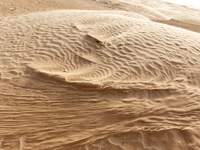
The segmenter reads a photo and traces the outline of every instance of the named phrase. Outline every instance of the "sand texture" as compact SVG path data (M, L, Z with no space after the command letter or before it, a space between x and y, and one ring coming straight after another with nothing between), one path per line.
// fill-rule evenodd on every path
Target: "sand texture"
M157 0L148 1L144 0L91 0L57 1L55 5L52 0L44 7L37 6L37 10L20 9L21 7L28 8L35 5L34 2L48 3L44 1L31 1L24 4L22 0L16 0L14 5L20 10L14 14L1 11L0 26L0 150L200 150L200 144L200 18L199 20L200 10ZM10 6L10 2L0 2L5 6Z

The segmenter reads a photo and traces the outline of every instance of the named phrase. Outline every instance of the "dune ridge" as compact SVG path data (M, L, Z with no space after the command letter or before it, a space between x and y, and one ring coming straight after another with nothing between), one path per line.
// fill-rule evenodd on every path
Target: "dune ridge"
M176 4L159 0L147 1L149 0L119 0L115 1L111 0L80 0L87 3L92 3L94 6L97 2L98 5L103 7L107 9L122 10L130 12L134 12L141 15L146 17L152 21L169 25L174 26L199 33L200 24L199 21L199 17L200 13L198 9L192 8L185 6L183 6Z

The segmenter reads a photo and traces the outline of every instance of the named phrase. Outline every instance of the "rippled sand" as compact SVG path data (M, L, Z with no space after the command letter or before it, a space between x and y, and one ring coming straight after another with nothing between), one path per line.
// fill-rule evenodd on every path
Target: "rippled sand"
M20 15L8 15L0 18L0 142L0 150L6 150L200 150L200 144L200 45L200 21L199 16L200 10L156 0L150 2L143 0L106 1L100 0L91 1L86 0L64 2L62 6L69 9L59 10L43 11L43 8L34 13L28 13L21 8ZM81 9L88 7L96 10L68 10L75 6ZM80 5L68 5L76 2ZM56 4L54 9L60 9ZM45 10L52 9L45 6Z

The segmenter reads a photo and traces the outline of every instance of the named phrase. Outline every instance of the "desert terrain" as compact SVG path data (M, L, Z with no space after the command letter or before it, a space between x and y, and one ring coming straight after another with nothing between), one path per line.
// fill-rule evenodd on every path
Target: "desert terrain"
M0 150L200 150L200 144L200 9L171 3L159 0L30 0L0 1Z

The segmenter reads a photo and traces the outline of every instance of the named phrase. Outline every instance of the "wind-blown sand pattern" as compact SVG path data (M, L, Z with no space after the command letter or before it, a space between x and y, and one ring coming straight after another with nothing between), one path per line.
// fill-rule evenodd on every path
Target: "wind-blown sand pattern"
M7 150L196 150L200 149L200 72L200 36L199 31L200 21L196 16L199 12L190 8L183 14L179 14L182 10L182 6L156 1L151 5L144 0L131 2L127 1L104 1L90 1L91 9L95 3L100 9L104 8L107 10L65 10L43 11L0 18L0 138L0 150ZM197 12L190 16L193 12Z

